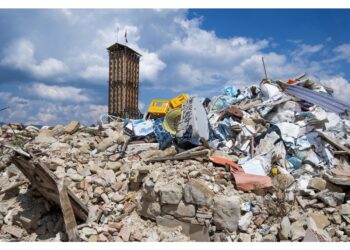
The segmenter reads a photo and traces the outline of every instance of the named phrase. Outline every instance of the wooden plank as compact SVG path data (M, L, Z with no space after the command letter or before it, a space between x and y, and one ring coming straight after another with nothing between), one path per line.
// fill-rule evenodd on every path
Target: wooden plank
M60 180L57 185L59 194L59 198L61 209L63 216L65 224L66 231L68 238L69 241L80 241L79 238L77 227L77 225L74 213L69 196L68 197L67 187L64 185L63 180Z
M208 150L201 150L203 151L188 152L186 151L181 153L174 156L156 157L147 161L148 162L156 162L170 160L179 160L194 159L198 157L206 156L208 155L210 151Z
M346 152L347 155L350 155L350 149L341 144L339 141L334 138L332 138L320 131L317 131L318 135L327 142L336 148L341 150L342 151Z
M10 191L19 187L29 182L25 181L22 181L17 183L16 183L7 188L4 189L0 191L0 195Z
M12 159L12 163L14 163L18 168L27 178L31 182L32 186L48 200L57 205L61 206L58 187L57 188L58 179L51 171L32 156L32 159L29 159L23 156L19 155L15 155ZM67 191L75 216L81 220L86 221L88 214L88 209L71 190L67 187Z

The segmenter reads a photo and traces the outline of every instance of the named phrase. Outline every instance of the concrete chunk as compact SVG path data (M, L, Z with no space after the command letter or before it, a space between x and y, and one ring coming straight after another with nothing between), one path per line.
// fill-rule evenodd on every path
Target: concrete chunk
M240 213L240 200L238 196L217 196L214 200L214 213L213 220L218 229L222 230L226 229L230 232L235 232L237 229L239 221Z
M213 201L214 193L204 182L191 179L186 185L184 189L184 197L186 202L198 205L209 206L213 204Z

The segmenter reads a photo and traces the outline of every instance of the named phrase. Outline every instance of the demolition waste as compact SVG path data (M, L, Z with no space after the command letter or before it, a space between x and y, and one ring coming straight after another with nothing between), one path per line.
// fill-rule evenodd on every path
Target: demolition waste
M350 139L349 105L333 98L331 89L301 75L286 82L282 81L263 80L260 84L242 89L227 87L218 97L208 98L189 97L183 94L171 101L162 100L160 105L152 104L144 119L134 120L108 117L109 123L103 119L97 126L83 127L77 120L65 125L40 128L13 123L0 126L0 241L125 241L242 241L246 242L305 241L350 241Z

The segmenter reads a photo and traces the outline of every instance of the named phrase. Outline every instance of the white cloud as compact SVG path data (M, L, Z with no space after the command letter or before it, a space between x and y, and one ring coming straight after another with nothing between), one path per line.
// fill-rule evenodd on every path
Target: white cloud
M341 60L345 60L349 62L350 62L350 44L343 44L339 46L335 48L334 48L333 52L334 51L336 55L332 60L333 61Z
M149 53L148 51L141 51L141 53L143 52L143 55L140 60L140 71L141 81L144 80L154 81L157 80L157 79L159 72L163 70L166 66L166 65L163 61L159 59L158 55L155 53Z
M90 100L88 96L82 94L82 89L74 87L69 86L65 87L57 86L54 85L52 86L41 83L36 83L32 85L31 92L40 97L46 99L58 101L62 101L81 102L85 102Z
M123 44L125 43L125 31L127 31L127 35L128 43L127 45L142 55L140 59L140 80L156 81L159 73L166 67L166 64L159 58L158 54L154 52L150 52L150 50L142 47L138 43L141 37L140 32L138 27L131 25L124 24L120 22L115 22L112 26L105 28L99 29L96 33L96 37L92 43L95 48L104 48L108 47L118 41ZM107 60L107 55L108 54L104 53L105 57L103 61L96 62L92 63L85 68L82 73L82 76L86 78L90 76L89 72L95 73L95 77L99 79L105 79L108 75ZM117 31L119 28L118 39L117 38ZM93 72L97 70L99 72Z
M327 76L329 77L324 77L320 82L325 85L331 87L334 91L333 96L334 94L334 97L339 99L349 104L350 105L349 95L350 91L350 82L341 76Z
M80 73L83 78L88 79L96 79L98 80L107 79L108 73L108 68L105 66L91 65L93 66L89 66Z
M297 47L299 48L292 53L294 56L301 57L307 55L313 54L318 52L322 50L324 46L322 44L312 45L305 44L301 44Z
M1 101L6 102L10 99L11 95L10 93L4 92L0 92L0 100L3 100Z
M44 60L38 63L35 58L35 50L34 46L30 40L24 39L18 39L11 44L8 48L5 48L4 52L5 56L1 59L1 64L11 66L17 69L23 70L28 72L35 76L40 78L44 77L48 77L60 75L64 73L67 73L68 69L66 65L61 61L57 59L51 57Z
M28 106L29 108L31 103L29 99L27 99L19 97L7 92L0 92L0 101L6 105L3 105L8 107L10 108L5 110L1 112L0 113L0 121L4 122L15 121L19 122L27 119L28 112Z
M36 122L34 123L39 124L37 123L42 124L49 124L51 122L56 120L57 119L56 115L55 115L51 113L49 113L39 112L36 116Z

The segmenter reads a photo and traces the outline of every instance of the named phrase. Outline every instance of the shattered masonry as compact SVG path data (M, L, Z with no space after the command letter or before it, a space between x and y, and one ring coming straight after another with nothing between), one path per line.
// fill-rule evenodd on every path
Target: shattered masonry
M257 242L294 241L350 241L350 173L349 106L333 98L331 89L309 79L303 80L303 75L286 81L263 80L261 84L237 90L234 86L225 88L221 95L209 99L189 96L183 94L170 100L153 100L144 119L134 120L111 117L111 122L88 127L81 126L77 120L65 126L40 127L11 124L0 126L0 241L114 241L252 241Z

